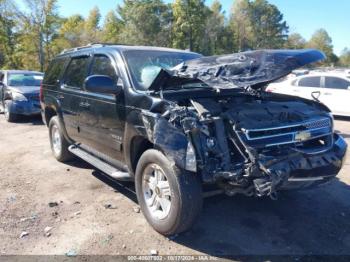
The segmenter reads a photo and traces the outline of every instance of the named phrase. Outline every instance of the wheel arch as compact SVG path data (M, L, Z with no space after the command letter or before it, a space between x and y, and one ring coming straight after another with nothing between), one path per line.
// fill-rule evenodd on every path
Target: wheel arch
M149 141L149 140L142 136L134 136L131 140L130 144L129 155L131 172L135 175L136 168L139 160L143 153L150 149L151 149L155 148L154 144Z

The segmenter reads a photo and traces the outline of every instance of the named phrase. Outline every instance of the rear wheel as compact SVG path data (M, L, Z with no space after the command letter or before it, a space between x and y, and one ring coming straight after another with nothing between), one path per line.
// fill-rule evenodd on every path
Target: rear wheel
M18 115L15 114L11 112L12 101L10 100L5 100L4 103L4 113L5 119L9 122L14 122L18 119Z
M66 139L63 134L61 125L60 124L57 116L53 116L55 117L52 117L49 123L50 143L53 154L58 161L62 162L66 162L73 159L73 155L70 153L68 149L70 145L68 141Z
M144 215L151 226L158 232L164 235L172 235L186 231L192 226L201 210L202 204L202 192L201 183L198 176L193 173L182 171L173 165L160 151L151 149L146 151L141 157L138 163L135 177L136 191L139 204Z
M2 102L0 100L0 114L3 114L4 112L4 107Z

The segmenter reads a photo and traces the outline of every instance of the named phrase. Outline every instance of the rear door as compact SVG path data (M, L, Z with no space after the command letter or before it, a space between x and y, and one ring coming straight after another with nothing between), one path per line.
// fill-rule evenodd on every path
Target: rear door
M316 98L321 96L322 89L321 84L321 77L319 76L305 76L300 78L296 83L295 81L295 86L293 89L293 93L295 96L299 96L313 101L315 96Z
M86 91L85 90L82 101L86 108L81 108L80 116L81 134L84 139L84 144L96 150L110 158L118 160L122 160L122 144L124 132L124 96L122 91L118 96L108 94L94 93ZM122 82L118 75L116 64L113 57L106 54L95 54L93 57L89 75L106 75L112 78L116 84L122 85Z
M334 114L339 115L350 115L350 91L349 89L350 85L350 81L339 77L333 76L325 76L323 82L324 80L324 88L321 95L321 101L329 107Z
M79 125L79 116L82 103L83 85L88 72L89 65L91 58L89 55L79 55L81 56L72 57L67 67L63 82L61 84L60 88L61 94L59 98L61 102L61 107L65 126L68 134L71 139L77 142L81 142L82 138L80 133L81 129Z

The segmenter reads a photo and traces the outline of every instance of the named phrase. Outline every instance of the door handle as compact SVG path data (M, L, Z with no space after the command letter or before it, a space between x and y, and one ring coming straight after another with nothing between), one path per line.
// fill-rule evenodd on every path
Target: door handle
M321 96L321 92L320 91L316 91L311 93L311 97L318 102L320 102L319 97Z
M293 92L300 92L300 90L296 89L294 89Z
M82 102L78 104L80 105L79 106L83 108L90 108L90 104L86 102Z
M323 94L325 95L332 95L332 93L327 92L325 93Z

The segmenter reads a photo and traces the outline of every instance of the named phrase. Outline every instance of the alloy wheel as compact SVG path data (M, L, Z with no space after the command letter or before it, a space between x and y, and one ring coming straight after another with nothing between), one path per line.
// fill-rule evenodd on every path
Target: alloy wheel
M146 203L146 207L153 218L161 220L165 219L168 215L170 211L171 207L171 191L169 182L165 173L163 169L158 165L153 163L146 166L143 172L142 179L142 186L143 196Z

